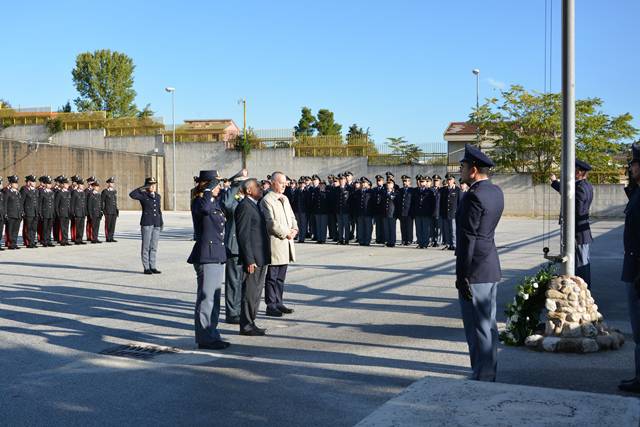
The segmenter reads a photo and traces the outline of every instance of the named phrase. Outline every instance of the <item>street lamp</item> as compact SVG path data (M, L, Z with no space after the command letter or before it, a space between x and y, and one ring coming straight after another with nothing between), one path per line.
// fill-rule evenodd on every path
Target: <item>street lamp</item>
M476 68L476 69L471 70L476 77L476 143L480 149L479 134L479 128L478 124L479 114L479 78L480 70Z
M166 92L171 93L172 107L172 165L173 167L172 172L173 194L173 211L177 211L176 196L176 144L175 146L176 138L175 113L175 87L166 87L165 90Z
M246 156L245 152L247 144L246 123L246 100L247 99L243 98L237 101L238 105L242 104L243 106L243 134L244 146L242 152L243 164L243 168L246 168Z

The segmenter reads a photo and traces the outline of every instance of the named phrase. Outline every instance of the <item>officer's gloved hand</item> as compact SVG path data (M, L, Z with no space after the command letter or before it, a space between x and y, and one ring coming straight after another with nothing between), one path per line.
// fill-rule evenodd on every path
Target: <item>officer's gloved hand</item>
M462 298L468 301L472 301L472 293L470 284L468 279L466 278L462 280L457 279L456 282L456 287L459 291Z

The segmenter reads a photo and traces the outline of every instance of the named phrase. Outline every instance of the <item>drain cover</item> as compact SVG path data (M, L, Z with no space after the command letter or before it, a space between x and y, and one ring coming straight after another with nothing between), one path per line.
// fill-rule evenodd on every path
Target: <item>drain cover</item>
M153 345L127 344L129 345L121 345L101 351L99 354L130 358L146 360L153 358L155 356L163 354L180 353L180 349Z

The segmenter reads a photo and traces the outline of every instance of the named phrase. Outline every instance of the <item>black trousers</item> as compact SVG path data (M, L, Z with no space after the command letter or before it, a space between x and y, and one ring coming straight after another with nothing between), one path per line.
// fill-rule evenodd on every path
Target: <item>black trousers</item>
M356 237L357 223L357 216L354 214L350 214L350 220L349 235L349 239L352 240Z
M440 235L440 219L436 216L432 217L431 229L430 240L431 243L438 243Z
M316 240L315 234L316 230L316 217L315 219L316 214L310 213L308 215L308 222L309 222L308 226L307 237L313 239L311 240Z
M41 218L41 231L42 243L49 246L52 242L52 229L54 221L54 218Z
M116 225L117 215L107 214L105 214L105 237L107 241L112 241L114 238L115 229Z
M298 237L298 242L300 243L304 243L306 236L307 238L308 223L307 214L304 212L298 212L296 214L295 213L298 224L298 228L299 232Z
M19 230L21 219L7 218L6 222L5 227L6 246L13 248L17 248L17 242Z
M331 214L328 214L328 221L327 225L328 225L329 238L333 240L338 240L337 214L333 213L329 213Z
M268 266L257 266L253 274L244 273L244 279L242 283L242 290L240 322L240 329L246 331L251 329L256 326L255 323L260 302L262 291L265 286L265 282L268 270Z
M269 265L266 276L265 285L265 302L268 309L277 309L283 305L283 297L284 285L288 264L282 265Z
M85 225L85 221L86 217L76 217L73 219L75 226L75 242L78 243L82 242L84 233Z
M366 246L370 245L372 237L373 227L373 220L371 216L359 216L357 219L357 231L358 243L361 245Z
M442 241L444 245L452 246L454 245L453 226L453 220L446 218L440 218L441 224Z
M410 216L400 216L401 235L401 239L403 244L408 243L413 243L413 218Z
M53 238L56 242L60 242L61 240L60 227L60 220L59 218L55 218L53 224Z
M238 255L233 255L227 252L227 260L225 266L225 315L227 320L236 319L240 317L242 298L242 292L243 272Z
M92 242L95 242L99 240L98 238L99 234L101 220L101 216L97 216L95 217L89 217L89 219L91 226L91 236L87 236L88 240L90 238Z
M6 245L6 240L4 232L5 228L5 224L4 217L0 216L0 242L4 237L5 239L5 243Z
M324 243L327 237L327 231L328 225L327 227L328 218L327 214L314 214L315 222L315 226L316 226L314 234L316 241Z
M388 246L395 246L396 242L396 218L390 218L384 217L384 243Z
M348 242L350 238L350 219L348 213L338 213L337 215L338 227L338 231L336 240L341 241Z
M68 243L69 241L69 234L70 218L66 217L67 218L60 217L59 220L59 230L61 238L60 238L59 242L62 243Z
M384 243L384 217L380 215L377 215L373 218L375 218L375 232L376 236L375 241L377 243Z
M31 246L36 244L37 220L36 216L25 216L23 220L23 244L26 246Z

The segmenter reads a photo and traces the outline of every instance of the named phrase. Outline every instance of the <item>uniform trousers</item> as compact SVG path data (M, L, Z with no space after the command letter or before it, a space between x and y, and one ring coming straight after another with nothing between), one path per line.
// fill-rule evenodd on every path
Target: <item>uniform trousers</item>
M348 242L350 239L350 218L348 213L337 213L338 230L337 239L335 240Z
M85 225L85 221L86 217L82 216L83 217L74 217L73 222L74 220L75 228L75 242L78 243L82 242L83 238L84 231Z
M243 269L238 255L234 255L227 252L227 261L225 267L225 314L227 321L240 318L242 295Z
M439 240L440 234L440 220L439 218L434 216L435 217L431 217L432 219L430 233L430 242L433 243L437 244Z
M442 241L444 245L452 246L454 245L453 230L453 220L448 218L441 218Z
M410 216L400 216L401 237L402 243L413 243L413 218Z
M332 240L338 240L337 214L333 213L329 213L327 219L328 217L328 224L327 222L328 228L329 238Z
M468 301L459 294L459 299L466 338L468 344L472 371L471 379L483 381L495 381L497 368L497 355L498 333L496 318L496 304L497 282L471 284L472 300Z
M265 286L265 282L268 270L268 266L256 266L254 272L250 274L245 272L242 284L241 312L240 317L240 329L244 331L250 330L256 326L255 321L259 307L262 291Z
M41 240L42 244L47 245L52 244L52 228L54 220L53 218L41 218Z
M298 224L298 227L300 231L298 235L298 242L300 243L304 243L306 236L307 238L308 223L307 216L306 212L298 212L294 215L296 215L296 219Z
M582 278L587 284L589 289L591 284L590 261L590 244L579 244L575 243L575 271L576 275Z
M5 243L6 245L6 240L4 232L5 228L5 223L4 218L1 214L0 216L0 242L4 237L5 239Z
M68 243L69 241L69 232L70 218L68 217L60 217L59 220L59 232L60 238L59 242L62 243Z
M633 282L625 282L627 289L627 294L629 314L633 338L635 345L634 349L635 361L635 378L640 380L640 295Z
M25 216L23 220L23 244L26 246L31 246L36 244L37 220L36 216Z
M288 265L286 263L282 265L269 265L267 271L265 282L265 302L267 306L267 309L277 310L284 305L283 300L284 282L285 282Z
M376 215L374 218L375 222L375 236L376 234L375 242L378 243L384 243L384 217L380 215Z
M325 242L327 238L328 218L328 214L314 214L315 222L315 229L314 234L316 242Z
M109 214L105 214L105 237L106 241L112 241L114 238L116 223L117 219L117 215Z
M426 247L429 242L430 232L431 234L431 229L432 217L424 216L416 216L415 219L416 235L418 246L422 247Z
M221 337L217 328L220 310L221 287L224 280L224 276L225 268L223 264L215 263L208 264L194 264L194 268L197 276L197 297L194 315L195 327L195 339L197 344L210 344L216 341L220 341Z
M357 231L358 243L361 245L366 246L370 245L372 237L373 227L373 218L370 216L358 216L357 221Z
M152 225L148 226L141 226L142 243L141 254L142 263L145 270L156 268L156 260L157 250L161 227Z
M388 246L395 246L396 242L396 218L392 218L384 217L384 243Z
M5 228L6 229L5 233L6 243L5 241L6 246L14 248L17 247L17 242L19 229L21 221L20 219L11 218L7 218Z
M86 237L89 239L90 238L92 242L95 242L99 240L99 234L101 218L101 214L97 216L91 217L87 217L89 222L91 225L91 235Z

